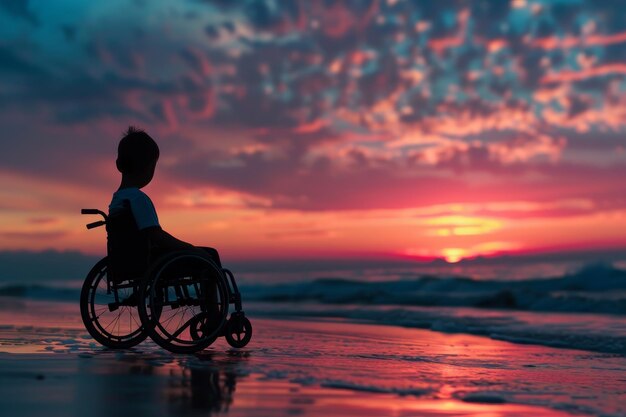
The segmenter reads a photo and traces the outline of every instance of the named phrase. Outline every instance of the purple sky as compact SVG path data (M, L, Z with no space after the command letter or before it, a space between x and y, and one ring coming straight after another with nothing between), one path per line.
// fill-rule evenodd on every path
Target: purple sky
M626 175L626 8L621 1L528 0L498 1L139 1L0 1L0 142L0 249L70 248L97 251L103 236L86 235L75 212L83 206L105 207L119 180L113 164L119 134L131 123L144 128L159 141L162 156L156 181L148 190L170 231L193 240L209 236L237 256L319 254L386 253L444 257L452 261L469 256L507 251L623 246L626 221L625 179Z

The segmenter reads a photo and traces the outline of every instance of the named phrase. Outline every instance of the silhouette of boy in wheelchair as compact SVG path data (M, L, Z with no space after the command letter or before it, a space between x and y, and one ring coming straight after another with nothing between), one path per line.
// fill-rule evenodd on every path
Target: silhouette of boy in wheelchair
M174 237L160 227L156 211L149 197L140 190L152 181L159 155L159 149L155 141L143 131L130 127L119 143L116 165L122 176L121 185L113 195L108 215L97 209L83 209L82 214L100 214L104 220L86 225L89 229L106 224L107 236L107 256L95 265L86 277L81 293L81 315L86 328L96 341L111 348L128 348L136 345L149 336L162 347L176 353L190 353L206 348L220 336L224 336L232 347L244 347L251 338L252 328L242 309L241 298L233 274L228 270L222 268L218 253L214 248L199 248ZM229 304L235 304L235 312L227 319Z

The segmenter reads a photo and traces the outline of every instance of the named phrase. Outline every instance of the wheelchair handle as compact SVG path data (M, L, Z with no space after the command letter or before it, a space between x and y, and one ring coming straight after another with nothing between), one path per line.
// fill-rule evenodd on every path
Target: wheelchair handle
M106 213L98 209L81 209L81 214L86 215L94 215L98 214L102 216L102 217L106 219L107 217Z

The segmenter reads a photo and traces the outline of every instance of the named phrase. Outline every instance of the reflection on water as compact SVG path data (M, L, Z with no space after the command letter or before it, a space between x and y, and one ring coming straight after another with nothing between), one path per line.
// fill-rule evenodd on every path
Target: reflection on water
M140 415L149 409L151 415L211 415L219 413L227 413L232 405L238 380L247 377L242 369L247 359L246 355L233 354L214 359L211 353L187 357L176 357L151 353L120 353L108 351L97 352L88 360L81 360L78 365L78 376L90 379L78 384L75 401L77 412L97 416L126 415Z
M192 365L187 367L183 364L180 369L181 378L169 378L169 387L166 394L168 402L174 414L186 415L190 411L200 410L210 412L227 412L232 403L238 376L233 370L223 370L218 368Z

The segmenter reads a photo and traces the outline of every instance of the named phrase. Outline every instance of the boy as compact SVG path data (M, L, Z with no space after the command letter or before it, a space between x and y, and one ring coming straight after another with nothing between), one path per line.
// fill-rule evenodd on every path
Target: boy
M140 190L152 181L159 156L159 149L155 141L144 131L130 126L119 143L116 165L122 176L121 183L118 190L114 193L109 208L109 215L112 219L129 209L135 222L118 223L118 233L110 233L109 244L115 247L115 251L124 257L123 252L129 255L133 252L143 255L142 251L137 251L138 246L142 246L142 241L148 243L149 252L144 254L153 260L160 255L175 250L192 250L197 249L192 245L176 238L162 229L159 223L156 211L150 198ZM217 250L210 248L196 248L207 252L218 267L222 267ZM140 240L130 238L131 230L121 230L135 227L139 234ZM148 260L144 258L141 263L145 265Z

